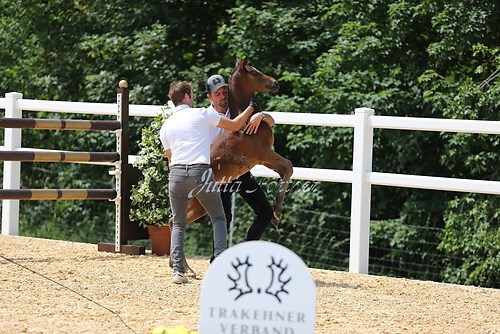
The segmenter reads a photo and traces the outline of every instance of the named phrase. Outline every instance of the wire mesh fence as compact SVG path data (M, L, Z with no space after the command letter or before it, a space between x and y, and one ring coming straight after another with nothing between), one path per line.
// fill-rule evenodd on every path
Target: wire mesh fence
M463 259L447 255L439 250L441 228L435 227L408 225L398 219L392 220L371 222L369 269L369 274L398 277L413 278L422 280L443 281L442 270L446 264L461 263ZM293 217L283 219L278 228L270 226L265 233L261 240L271 241L282 245L297 253L309 267L330 270L347 271L349 265L350 217L294 207L285 207L284 210L294 210ZM186 248L194 255L208 256L212 254L212 228L207 218L201 221L190 225L186 237ZM252 213L245 210L236 210L233 233L233 245L243 241L246 232L252 221Z

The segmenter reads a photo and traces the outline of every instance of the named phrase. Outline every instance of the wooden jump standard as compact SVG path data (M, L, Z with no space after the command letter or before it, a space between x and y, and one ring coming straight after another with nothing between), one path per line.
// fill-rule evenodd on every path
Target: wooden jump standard
M98 251L119 252L138 255L145 254L145 247L126 245L129 240L148 239L147 230L140 228L139 224L130 221L129 216L131 203L130 196L132 185L137 183L140 177L140 171L128 164L129 108L129 94L127 81L121 80L117 92L117 102L118 106L117 121L97 120L76 120L17 118L0 118L0 128L40 129L51 130L79 130L114 131L116 135L117 147L117 152L82 152L60 151L0 151L0 161L63 162L111 162L115 164L115 170L109 173L115 177L115 189L0 189L0 200L107 200L114 201L116 209L115 230L115 244L103 243L98 244Z

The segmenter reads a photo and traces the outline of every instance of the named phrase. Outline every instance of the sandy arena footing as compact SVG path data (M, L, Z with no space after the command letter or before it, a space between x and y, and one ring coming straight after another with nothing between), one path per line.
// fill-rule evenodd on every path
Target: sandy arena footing
M97 245L31 238L0 235L0 333L150 333L155 326L175 327L182 325L191 330L197 330L199 315L200 288L203 276L208 270L209 262L207 258L190 257L190 264L201 278L180 286L173 284L167 258L149 254L138 256L98 252ZM310 269L317 287L317 303L316 334L344 333L500 333L500 290L331 271Z

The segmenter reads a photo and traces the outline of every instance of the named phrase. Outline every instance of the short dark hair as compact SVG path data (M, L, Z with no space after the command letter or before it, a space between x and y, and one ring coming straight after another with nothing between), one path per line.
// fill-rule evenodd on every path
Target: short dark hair
M176 106L180 104L184 98L185 94L191 95L192 91L192 86L191 82L182 81L178 82L171 82L170 87L168 95L170 99L173 103Z

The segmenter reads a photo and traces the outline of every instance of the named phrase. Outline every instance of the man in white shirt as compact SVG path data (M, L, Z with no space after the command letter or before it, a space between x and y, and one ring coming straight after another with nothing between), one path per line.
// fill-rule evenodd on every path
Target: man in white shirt
M263 190L249 171L241 176L226 187L220 187L223 189L236 190L249 205L255 213L255 218L246 235L245 240L259 240L273 217L273 209ZM222 76L218 75L212 75L207 81L205 85L207 98L212 102L208 110L213 110L226 117L230 117L229 106L229 87ZM270 127L275 124L274 119L269 115L262 112L252 115L245 130L246 134L255 134L261 122L266 122ZM231 208L231 191L222 191L221 196L228 226L232 219ZM223 133L223 129L214 127L211 131L212 142Z
M207 211L212 221L214 229L214 255L217 256L227 248L227 238L226 221L221 199L216 187L213 172L210 167L210 145L212 141L210 131L216 127L235 131L240 129L245 123L254 110L251 104L246 110L233 120L220 115L214 111L203 108L194 110L194 96L190 82L172 82L168 95L175 106L173 113L165 122L160 130L160 138L169 162L170 169L169 178L169 196L173 218L171 240L171 252L174 274L172 279L175 284L187 283L188 279L185 275L184 260L184 237L187 224L187 209L189 201L195 196Z

